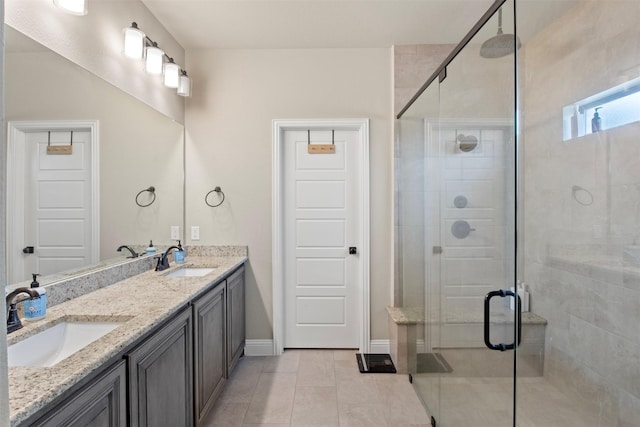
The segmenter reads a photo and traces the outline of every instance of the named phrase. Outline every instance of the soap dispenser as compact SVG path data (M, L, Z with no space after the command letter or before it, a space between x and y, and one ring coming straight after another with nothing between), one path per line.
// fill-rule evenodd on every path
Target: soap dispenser
M598 132L602 130L602 120L598 112L598 110L602 108L603 107L597 107L596 109L595 107L595 112L591 122L592 128L592 133L594 133Z
M40 274L32 273L33 278L30 287L38 293L40 297L24 301L24 319L28 321L34 321L43 319L46 315L46 305L47 301L45 288L40 286L39 282L37 281L37 277Z
M156 253L156 249L153 245L152 240L150 240L149 246L146 248L145 253L148 255L154 254Z
M181 245L181 243L179 239L177 245L178 249L179 250L174 251L174 261L177 263L184 263L185 257L185 253Z

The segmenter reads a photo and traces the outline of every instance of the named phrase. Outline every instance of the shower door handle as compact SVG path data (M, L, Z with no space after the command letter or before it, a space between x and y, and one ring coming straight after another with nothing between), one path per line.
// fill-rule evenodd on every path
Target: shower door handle
M490 338L490 300L494 297L499 296L502 298L510 296L516 298L517 322L517 344L520 345L521 339L521 319L522 315L520 298L514 291L501 289L500 290L492 291L485 295L484 306L484 340L485 344L489 349L503 351L510 350L515 348L515 343L507 344L502 343L496 344L491 343Z

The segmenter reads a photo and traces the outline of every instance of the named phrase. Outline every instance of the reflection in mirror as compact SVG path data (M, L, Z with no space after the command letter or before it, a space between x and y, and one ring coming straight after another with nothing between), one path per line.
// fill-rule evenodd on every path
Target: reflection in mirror
M143 249L151 239L156 247L170 244L170 226L183 226L183 145L184 131L183 126L52 51L5 25L5 77L4 81L6 133L9 128L16 129L8 138L9 151L8 161L15 173L10 177L7 191L9 235L7 247L8 283L25 281L34 273L49 275L65 270L87 271L96 263L103 267L107 262L127 260L128 251L116 252L121 244ZM145 192L136 200L138 193L153 186L155 199L150 205L150 194ZM60 275L41 279L46 284ZM73 131L73 148L69 148ZM18 152L17 159L10 154Z

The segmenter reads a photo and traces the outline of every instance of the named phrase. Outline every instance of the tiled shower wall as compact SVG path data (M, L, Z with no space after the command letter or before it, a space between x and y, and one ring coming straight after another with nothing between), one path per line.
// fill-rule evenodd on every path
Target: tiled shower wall
M593 425L637 426L640 412L640 261L635 251L640 243L640 146L638 142L640 122L562 142L562 107L640 76L640 1L582 1L524 44L523 53L523 139L520 146L524 148L524 231L525 281L531 289L531 307L533 312L547 319L545 359L545 377L569 393L600 406L600 418ZM607 108L601 110L603 121L607 120Z

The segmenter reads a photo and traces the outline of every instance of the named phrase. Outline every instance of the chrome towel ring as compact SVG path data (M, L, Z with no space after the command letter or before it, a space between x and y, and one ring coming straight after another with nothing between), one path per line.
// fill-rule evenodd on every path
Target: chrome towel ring
M221 205L224 201L225 197L224 193L219 186L216 186L213 190L209 191L205 196L205 202L208 206L213 207L217 207ZM221 197L222 197L219 203L213 205L208 202L208 196L214 192L218 193L219 198L221 193L222 196Z
M135 200L137 205L141 207L147 207L154 203L156 198L155 189L155 187L151 186L148 188L140 191L136 196ZM139 198L144 192L148 192L151 193L152 197L151 201L147 204L142 204L139 202Z

